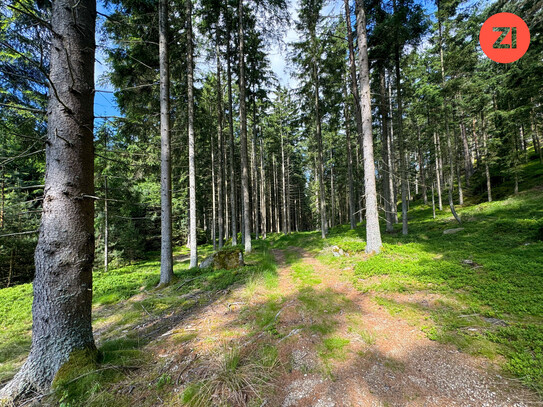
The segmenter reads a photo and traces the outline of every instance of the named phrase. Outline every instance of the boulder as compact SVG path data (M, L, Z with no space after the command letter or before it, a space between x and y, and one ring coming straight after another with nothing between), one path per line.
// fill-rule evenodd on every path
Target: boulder
M464 228L454 228L452 229L447 229L443 231L443 234L446 235L451 234L455 234L464 230Z
M224 269L229 270L238 268L244 266L243 254L242 254L241 250L237 249L235 250L226 250L217 252L214 256L213 263L214 269Z
M205 268L213 267L215 254L213 254L207 257L200 263L199 268L203 269Z

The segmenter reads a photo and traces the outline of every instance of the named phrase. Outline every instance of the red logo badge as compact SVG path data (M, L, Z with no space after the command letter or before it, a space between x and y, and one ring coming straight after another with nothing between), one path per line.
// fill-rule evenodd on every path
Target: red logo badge
M522 57L528 49L530 42L530 33L527 25L523 19L512 13L498 13L487 19L481 28L479 38L481 47L484 53L491 59L496 62L503 63L510 63L516 61Z

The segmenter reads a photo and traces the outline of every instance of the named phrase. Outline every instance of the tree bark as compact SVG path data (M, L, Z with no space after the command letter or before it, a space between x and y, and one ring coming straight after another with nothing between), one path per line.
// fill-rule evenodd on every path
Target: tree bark
M374 159L371 108L369 60L368 56L367 47L366 20L364 6L362 0L355 0L358 6L357 15L357 26L359 49L360 83L360 89L361 115L363 122L363 136L364 173L365 185L366 209L366 253L380 253L382 246L381 235L379 225Z
M318 68L316 58L316 54L312 56L312 70L314 89L314 97L315 119L316 131L318 162L317 168L319 184L319 208L321 225L321 236L324 240L328 232L325 200L324 169L323 154L322 131L321 129L320 106L320 93ZM316 33L314 27L312 28L311 35L313 46L313 53L315 54L317 46L316 43Z
M253 97L253 125L251 147L251 171L252 193L253 226L255 234L255 238L258 239L259 237L259 212L258 197L259 193L258 176L256 157L257 128L257 118L256 101L256 97Z
M218 187L218 245L220 250L224 245L224 208L225 196L224 198L225 184L224 156L223 125L222 86L221 81L221 66L218 28L217 26L216 41L216 53L217 75L217 93L218 127L219 160Z
M463 121L461 121L460 126L464 157L464 166L466 181L467 186L469 187L469 181L473 173L473 165L471 159L471 152L467 136L466 127Z
M263 151L263 142L261 138L260 141L260 200L260 208L262 220L262 225L261 229L262 233L262 238L266 240L267 234L267 217L266 194L266 184L264 164Z
M94 165L93 123L96 0L57 0L52 3L51 24L53 33L50 60L50 86L49 95L45 182L42 218L35 255L36 272L33 286L34 294L32 309L33 320L32 343L29 356L18 373L0 392L0 400L12 401L29 393L43 393L49 388L57 372L75 351L87 352L89 356L96 356L96 352L91 323L92 289L92 271L94 256Z
M359 144L362 145L363 136L361 111L357 78L356 60L354 48L354 43L349 0L344 0L345 12L347 27L347 36L349 52L349 62L350 74L351 94L353 95L355 107L355 119L356 121Z
M190 214L189 218L190 236L190 268L198 267L197 240L196 191L195 146L194 123L194 96L193 61L192 16L192 0L186 0L187 38L187 84L188 138L189 172L189 202ZM213 232L215 227L215 196L213 196ZM214 239L212 244L216 244Z
M379 84L380 94L379 98L380 104L379 106L381 115L382 133L383 177L382 175L383 183L382 182L383 189L386 225L386 231L389 233L394 231L393 224L394 220L393 213L393 186L391 158L390 156L388 122L388 103L386 99L385 70L381 64L378 69L379 71Z
M241 172L243 207L243 221L245 244L245 252L250 253L252 249L251 240L250 198L249 196L248 169L247 138L247 124L246 101L245 68L244 43L243 0L238 0L238 26L239 48L239 90L240 96L239 100L240 116L240 132L241 154Z
M237 212L236 189L235 177L234 156L234 140L233 117L233 107L232 86L232 82L230 50L230 32L228 29L227 40L227 71L228 93L229 124L229 155L230 167L229 165L230 173L230 198L231 220L232 246L237 245Z
M443 112L445 120L446 128L447 144L450 168L449 169L449 182L448 189L449 205L452 213L456 220L461 224L461 220L457 214L454 205L453 198L454 176L454 164L452 146L448 120L445 99L443 102ZM439 37L440 59L442 81L443 87L445 84L445 79L444 56L442 33L442 28L441 17L439 16L440 10L440 1L438 0L437 4L438 8L438 31Z
M281 165L282 187L282 228L283 234L287 234L287 212L286 189L286 184L285 163L284 140L282 117L282 113L280 111L280 131L281 153L281 159L282 157Z
M349 107L348 102L348 93L346 85L344 84L343 88L345 102L344 105L345 129L346 133L347 151L348 177L348 185L349 207L348 214L349 212L349 218L350 228L353 229L356 227L355 214L355 202L353 182L353 171L351 139L351 129L350 120L351 120ZM348 7L348 0L347 5Z
M408 217L407 213L408 209L407 205L408 185L408 178L405 145L405 141L403 131L403 114L400 63L401 48L397 37L394 49L395 67L395 76L397 96L397 104L398 122L396 134L399 143L400 165L400 177L402 208L402 235L408 235ZM393 0L394 13L397 14L396 1Z
M170 122L170 88L168 42L168 4L167 0L160 0L159 5L159 50L160 72L160 121L161 143L161 262L160 285L166 285L170 283L173 277L172 233L172 213L171 174L171 145Z
M441 186L442 182L441 183L442 178L441 161L441 153L440 149L439 136L434 131L433 136L435 155L436 183L438 195L438 208L441 212L443 210L442 199L442 190Z

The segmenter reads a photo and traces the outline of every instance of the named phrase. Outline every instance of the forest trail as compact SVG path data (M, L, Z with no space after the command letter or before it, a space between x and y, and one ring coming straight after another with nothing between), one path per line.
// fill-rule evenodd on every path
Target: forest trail
M363 293L355 289L351 282L354 277L351 269L337 270L323 264L312 255L299 248L291 247L290 252L299 253L301 257L291 265L285 263L285 252L275 249L274 254L279 264L279 291L290 299L281 309L278 331L292 336L280 345L280 353L284 359L290 358L291 370L280 377L277 396L269 405L276 406L423 406L528 406L533 398L528 392L500 376L488 360L461 353L454 346L442 345L428 339L423 331L411 321L393 316L376 302L371 293ZM436 295L419 293L410 295L396 295L396 300L432 304Z
M238 374L246 375L251 385L227 397L232 405L247 405L235 400L253 400L257 394L256 406L298 407L383 406L527 406L539 404L533 394L515 382L500 376L496 365L484 358L478 358L458 351L454 346L440 344L427 338L424 330L432 325L431 319L402 318L392 314L378 303L378 298L371 292L364 293L353 287L354 274L350 268L338 269L325 265L312 254L299 247L291 246L284 250L270 249L278 265L277 274L273 279L260 276L223 294L220 298L202 307L164 335L165 339L149 346L155 355L167 362L161 372L170 370L175 393L186 394L189 387L202 388L202 382L220 394L222 383L208 384L222 376L228 355L236 352L235 373L224 370L231 380ZM250 368L254 356L272 348L277 359L269 377L262 378ZM439 297L435 294L420 292L409 294L394 294L389 297L401 302L422 304L430 308ZM194 402L187 405L206 405Z

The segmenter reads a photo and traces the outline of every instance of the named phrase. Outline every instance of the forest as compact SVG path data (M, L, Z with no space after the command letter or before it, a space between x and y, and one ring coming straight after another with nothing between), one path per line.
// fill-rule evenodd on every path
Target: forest
M0 406L322 406L536 406L543 402L543 0L8 0L0 6ZM497 62L483 45L483 23L501 13L519 16L525 23L493 28L490 48L505 53L526 46L511 62Z

